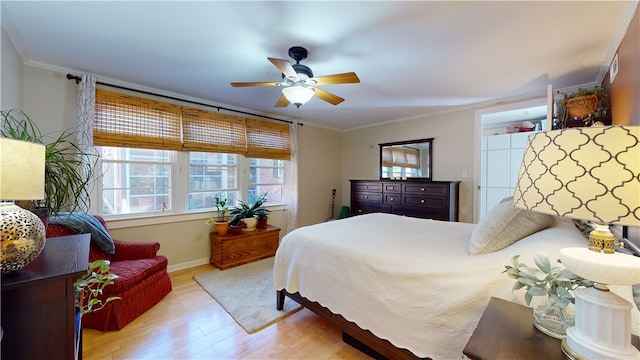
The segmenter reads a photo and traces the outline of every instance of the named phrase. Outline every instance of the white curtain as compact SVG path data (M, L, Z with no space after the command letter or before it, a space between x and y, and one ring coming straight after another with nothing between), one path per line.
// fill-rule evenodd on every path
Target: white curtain
M286 207L287 221L287 226L286 233L289 233L298 227L298 126L300 126L294 122L289 125L291 148L291 158L288 162L286 185L286 199L287 203Z
M97 149L93 145L93 127L95 108L96 80L94 76L83 74L78 85L77 107L76 114L76 137L76 144L84 153L88 154L87 164L91 164L91 168L85 167L81 168L87 178L94 177L99 156ZM82 203L89 205L92 199L83 199ZM93 193L94 188L90 188L88 193ZM90 211L90 209L80 209L86 211ZM90 184L96 183L91 181Z

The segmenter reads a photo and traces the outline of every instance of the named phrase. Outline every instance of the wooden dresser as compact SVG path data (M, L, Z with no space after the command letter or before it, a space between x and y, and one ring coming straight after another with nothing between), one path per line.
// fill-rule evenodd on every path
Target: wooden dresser
M390 213L414 217L448 221L458 221L458 203L459 181L393 180L351 180L351 215L357 215L376 212Z
M90 234L68 236L48 238L41 254L23 269L2 276L2 311L1 323L3 334L1 345L1 359L75 359L75 310L74 281L86 272L88 267Z
M210 263L221 270L255 261L269 257L274 256L279 244L279 233L280 229L268 224L266 229L257 229L253 231L244 232L239 235L234 235L228 234L219 236L216 232L210 233L211 247L211 252Z

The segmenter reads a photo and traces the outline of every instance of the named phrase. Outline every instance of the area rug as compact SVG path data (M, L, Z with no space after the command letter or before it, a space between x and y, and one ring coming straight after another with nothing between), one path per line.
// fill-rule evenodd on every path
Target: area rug
M273 286L273 271L274 257L265 259L221 271L217 269L207 272L194 275L194 280L222 306L240 326L250 333L256 332L294 313L303 307L287 297L283 311L276 310L276 292Z

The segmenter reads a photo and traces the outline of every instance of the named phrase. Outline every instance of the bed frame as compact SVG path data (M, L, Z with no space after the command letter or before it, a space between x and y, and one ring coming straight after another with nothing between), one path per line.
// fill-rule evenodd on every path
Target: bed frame
M315 313L328 322L342 331L343 341L353 347L376 359L430 359L428 358L419 358L408 350L399 348L390 343L389 341L379 338L369 331L361 328L356 324L349 321L339 314L334 314L332 311L318 303L310 300L304 297L297 292L292 294L280 289L277 293L277 310L283 310L285 298L288 297Z

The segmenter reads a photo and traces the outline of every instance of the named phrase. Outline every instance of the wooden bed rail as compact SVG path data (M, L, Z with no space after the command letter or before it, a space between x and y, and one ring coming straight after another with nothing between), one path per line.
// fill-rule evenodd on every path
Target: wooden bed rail
M431 359L429 358L419 358L408 350L396 347L387 340L379 338L369 331L361 328L356 324L333 312L320 304L304 297L297 292L292 294L284 290L279 290L276 295L277 299L276 306L277 310L283 310L285 298L288 297L310 310L343 332L343 341L348 344L370 356L376 359L413 359Z

